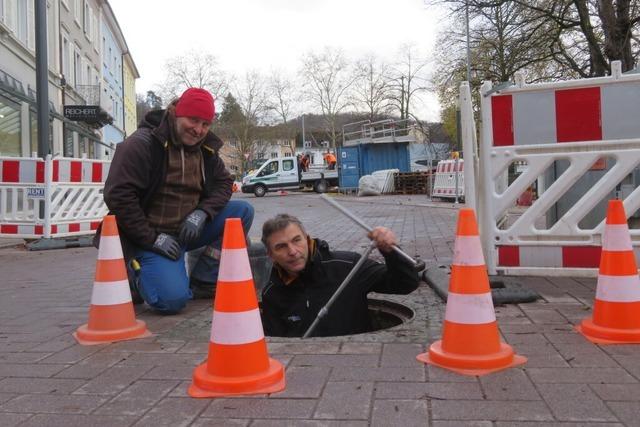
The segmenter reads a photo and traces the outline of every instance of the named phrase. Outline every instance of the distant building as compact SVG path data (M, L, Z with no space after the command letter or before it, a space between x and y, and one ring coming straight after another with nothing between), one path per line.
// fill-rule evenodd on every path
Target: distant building
M121 141L124 136L126 110L123 59L129 53L124 38L108 2L104 0L47 0L47 33L48 85L51 154L69 157L109 158L113 152L111 143ZM28 156L37 151L37 133L35 47L35 13L33 0L0 0L0 156ZM132 93L131 84L139 77L133 59L129 56L129 69L128 93ZM105 46L118 56L109 63L105 55ZM135 99L133 112L135 116Z
M127 52L122 56L124 57L123 70L123 80L124 94L123 98L124 110L124 126L125 136L131 135L137 128L138 121L137 117L136 102L135 80L140 77L137 69L129 52Z

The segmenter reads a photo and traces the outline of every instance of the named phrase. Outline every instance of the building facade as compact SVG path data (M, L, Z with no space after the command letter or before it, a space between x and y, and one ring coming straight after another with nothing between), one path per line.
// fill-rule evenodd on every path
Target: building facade
M135 79L139 77L136 67L126 47L126 43L108 2L104 0L47 0L47 37L48 87L50 131L49 152L54 155L69 157L110 158L113 152L113 143L122 141L126 120L135 122L135 106L127 111L124 104L123 55L127 53L130 72L129 90L135 100ZM0 0L0 156L30 156L37 151L35 24L34 0ZM119 56L105 67L105 46ZM104 126L114 122L109 130Z

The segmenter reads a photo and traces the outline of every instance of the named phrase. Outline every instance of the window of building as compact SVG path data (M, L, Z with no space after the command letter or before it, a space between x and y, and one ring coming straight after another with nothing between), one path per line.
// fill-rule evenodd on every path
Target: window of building
M276 158L278 157L278 153L276 152L272 152L270 156L272 157L270 158Z
M21 156L21 134L20 105L1 96L0 97L0 156Z
M17 4L16 0L3 0L3 10L2 8L3 16L3 22L8 28L14 32L17 32L18 13Z
M38 153L38 134L37 113L31 109L29 114L30 124L30 151L29 156L33 153ZM53 128L52 121L49 121L49 130L48 141L49 139L48 151L50 151L53 143Z
M74 55L74 86L77 87L77 86L82 84L82 63L79 46L78 48L76 45L76 49Z
M17 8L18 12L17 15L16 35L20 41L27 45L28 41L27 5L28 1L18 1Z
M70 79L72 74L70 67L70 61L69 56L70 46L67 34L63 34L62 38L62 42L63 46L62 47L62 73L66 79Z
M82 7L82 0L74 0L74 19L77 25L80 26L81 24L81 18L83 10Z
M89 37L90 31L90 18L91 12L90 7L87 1L88 0L84 0L83 17L83 29L86 36Z
M64 123L63 150L63 157L74 157L74 131L68 128L68 124Z

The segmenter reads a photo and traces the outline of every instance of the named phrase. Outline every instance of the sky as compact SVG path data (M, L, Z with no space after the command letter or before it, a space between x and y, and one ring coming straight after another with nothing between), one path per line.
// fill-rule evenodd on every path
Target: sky
M242 75L249 70L256 70L267 74L274 68L293 74L299 70L301 56L312 50L320 52L325 46L341 48L349 59L356 59L370 52L391 61L401 45L406 43L413 44L422 57L429 58L434 47L438 26L445 16L441 11L424 5L424 0L183 0L179 1L159 0L109 0L141 76L136 83L136 92L141 93L156 89L164 78L164 65L168 59L192 50L214 55L218 59L220 66L232 75ZM439 119L439 106L435 95L427 94L415 108L417 116L432 121Z

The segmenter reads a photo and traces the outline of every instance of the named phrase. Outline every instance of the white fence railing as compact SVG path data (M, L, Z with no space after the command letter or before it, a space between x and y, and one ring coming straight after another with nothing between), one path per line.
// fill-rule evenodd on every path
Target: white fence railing
M33 158L0 157L0 237L30 238L31 239L85 235L94 233L102 218L107 212L102 193L110 162L101 160L66 158L53 159L49 155L46 160Z
M465 188L475 188L482 240L488 269L491 274L595 275L599 259L606 201L615 197L623 198L627 215L632 216L640 209L640 193L634 180L636 171L640 165L640 121L637 116L640 99L640 74L621 75L619 63L614 63L612 76L547 84L525 84L522 76L517 76L516 84L503 89L494 89L488 81L480 89L482 126L479 170L477 174L465 165ZM473 119L468 86L461 86L461 105L463 130L472 128ZM537 197L529 207L516 207L516 199L532 188L537 188ZM472 131L462 132L465 152L473 149ZM634 249L640 251L640 229L631 228Z

